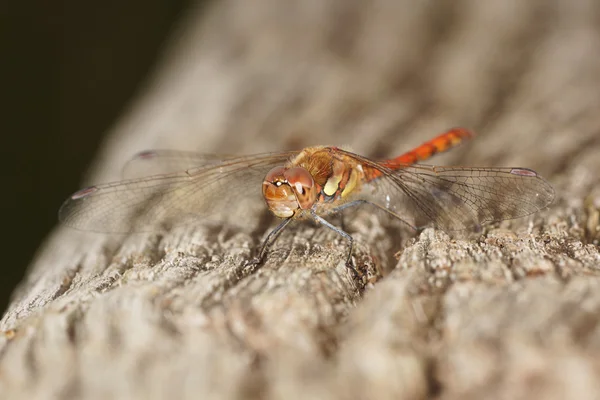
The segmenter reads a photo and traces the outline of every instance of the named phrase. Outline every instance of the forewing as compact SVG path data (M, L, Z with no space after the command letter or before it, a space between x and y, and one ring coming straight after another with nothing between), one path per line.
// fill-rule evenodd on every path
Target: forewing
M238 157L231 155L225 155L205 154L187 151L169 150L146 150L138 153L131 158L124 166L122 170L122 179L134 179L156 175L177 173L177 172L218 164L228 160L232 160Z
M389 210L411 226L418 228L432 224L446 231L462 230L486 223L523 217L539 211L549 205L554 200L554 189L534 171L523 168L438 167L425 165L408 165L394 171L372 162L365 167L368 175L379 176L363 188L362 196L367 200Z
M262 198L262 181L267 172L275 166L284 164L295 152L273 153L234 158L177 173L165 174L89 187L73 194L63 205L59 212L59 219L65 224L77 229L101 232L111 232L120 233L153 231L166 224L177 225L200 220L210 220L243 226L247 225L249 216L256 215L256 211L265 208Z

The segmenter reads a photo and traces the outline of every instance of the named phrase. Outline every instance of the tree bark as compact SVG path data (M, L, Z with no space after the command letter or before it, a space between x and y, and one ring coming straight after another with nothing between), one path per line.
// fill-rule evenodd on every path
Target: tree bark
M345 222L356 243L353 259L363 276L356 278L344 268L345 242L329 229L295 222L274 245L262 267L254 272L243 268L273 224L266 211L248 210L248 220L257 221L251 234L233 228L196 224L153 234L118 236L83 233L60 227L48 239L0 323L0 394L11 399L54 398L100 399L221 398L501 398L600 398L600 254L598 244L600 236L600 3L594 0L420 1L373 0L369 1L222 0L190 13L147 89L108 137L89 182L119 180L120 168L133 153L148 148L196 149L203 152L247 154L297 148L317 144L352 145L352 150L378 159L400 154L454 125L468 126L479 133L475 141L433 160L441 165L518 166L533 168L553 184L557 195L553 204L536 215L453 236L430 228L416 234L364 208L348 215ZM231 205L243 197L232 181Z

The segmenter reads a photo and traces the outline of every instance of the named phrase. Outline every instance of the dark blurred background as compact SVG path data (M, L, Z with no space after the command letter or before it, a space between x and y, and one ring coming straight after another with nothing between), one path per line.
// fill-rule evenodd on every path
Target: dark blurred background
M37 249L57 222L57 211L63 199L79 187L81 179L101 142L103 134L109 129L142 85L158 59L168 36L186 9L192 5L190 0L147 0L91 2L72 0L44 1L6 2L0 9L0 58L2 143L0 162L2 185L2 249L0 265L0 313L5 310L11 292L23 276Z

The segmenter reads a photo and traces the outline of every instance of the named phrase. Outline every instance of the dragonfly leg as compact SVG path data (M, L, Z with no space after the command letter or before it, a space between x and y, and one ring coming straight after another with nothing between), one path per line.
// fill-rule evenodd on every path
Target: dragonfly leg
M329 211L329 213L336 213L341 211L347 208L358 206L363 204L367 204L377 208L383 211L399 220L415 231L421 230L422 228L417 227L410 223L404 219L399 215L391 210L376 203L371 202L366 200L356 200L343 204Z
M336 213L341 211L347 208L353 207L364 204L372 204L365 200L353 200L355 201L348 202L330 210L330 213Z
M284 220L268 234L262 244L257 257L247 262L247 266L255 267L262 263L269 248L274 242L278 237L286 226L292 221L292 218L288 218Z
M346 260L346 267L352 271L356 277L360 276L358 272L352 264L353 239L351 235L333 225L323 218L317 215L315 211L311 209L310 213L314 220L323 225L334 231L346 239L349 243L349 247L348 254Z
M334 214L339 213L340 217L341 230L345 231L346 230L345 223L344 214L340 212L345 209L363 204L367 204L369 203L365 200L356 200L341 205L329 211L330 214Z

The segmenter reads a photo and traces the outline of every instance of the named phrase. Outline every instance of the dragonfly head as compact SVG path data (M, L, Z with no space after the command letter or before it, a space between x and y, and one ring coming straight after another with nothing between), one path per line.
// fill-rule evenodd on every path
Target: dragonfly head
M263 182L263 195L269 208L274 215L280 218L287 218L291 217L298 211L302 209L310 209L316 200L317 192L312 176L305 168L299 167L286 168L284 167L276 167L268 172Z

